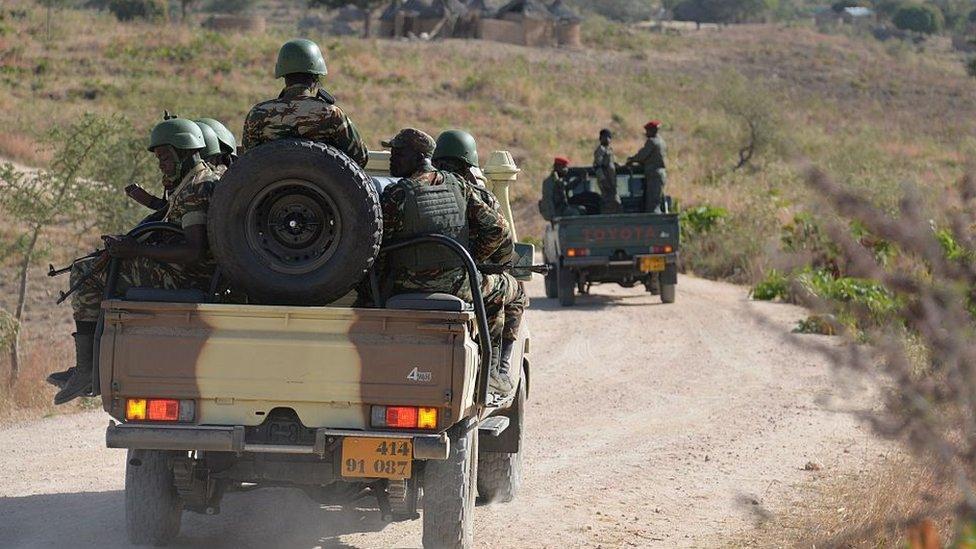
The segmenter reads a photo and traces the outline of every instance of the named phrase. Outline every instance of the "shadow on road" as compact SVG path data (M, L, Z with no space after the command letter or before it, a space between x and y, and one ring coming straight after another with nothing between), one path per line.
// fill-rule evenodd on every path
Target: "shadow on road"
M386 526L376 510L332 507L324 508L296 490L269 489L246 493L230 493L223 499L221 515L212 516L184 513L181 534L171 547L246 547L347 548L352 546L338 541L340 536L353 533L381 531ZM106 491L0 498L0 548L44 547L103 548L130 547L126 538L124 518L124 493L120 491Z
M650 296L645 293L630 295L604 295L592 293L588 295L576 295L575 305L568 307L562 307L557 299L552 299L541 296L531 296L531 308L543 311L553 311L578 309L583 310L600 310L612 307L646 307L663 305L657 296Z

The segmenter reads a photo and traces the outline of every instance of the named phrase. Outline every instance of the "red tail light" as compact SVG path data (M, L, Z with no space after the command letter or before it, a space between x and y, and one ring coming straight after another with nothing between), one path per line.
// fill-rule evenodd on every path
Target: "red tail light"
M151 421L179 421L179 401L174 399L148 399L147 419Z
M590 255L590 250L587 248L568 248L566 254L569 257L579 257L586 256Z
M665 254L674 252L672 245L664 245L662 246L651 246L651 252L657 254Z
M195 401L191 400L134 398L126 398L125 416L127 421L188 422L193 422L195 414Z
M397 406L372 406L371 413L371 423L373 427L404 429L436 429L438 425L438 409L433 407Z
M397 428L416 428L417 423L418 411L417 407L411 407L391 406L386 408L386 423L388 427Z

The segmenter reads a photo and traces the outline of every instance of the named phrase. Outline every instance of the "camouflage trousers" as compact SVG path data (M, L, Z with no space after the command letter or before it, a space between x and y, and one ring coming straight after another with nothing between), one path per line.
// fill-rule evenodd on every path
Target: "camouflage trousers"
M482 289L490 335L494 346L498 346L502 340L513 341L517 339L524 311L528 304L528 299L525 293L523 284L507 273L487 275L482 278Z
M117 293L122 294L130 287L145 287L161 289L176 289L195 288L206 290L209 285L209 280L196 279L190 276L178 265L163 263L145 258L136 258L119 261L119 271L115 289ZM108 268L105 268L88 279L72 296L73 317L76 321L87 322L97 322L101 303L104 296ZM76 263L72 266L69 283L73 286L93 269L96 263L94 257Z

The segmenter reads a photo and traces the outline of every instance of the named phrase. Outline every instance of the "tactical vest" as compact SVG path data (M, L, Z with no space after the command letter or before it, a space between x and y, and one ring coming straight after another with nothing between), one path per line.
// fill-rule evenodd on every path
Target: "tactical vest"
M403 182L406 191L402 214L402 229L394 236L399 241L426 234L438 234L450 237L457 241L467 249L469 245L469 228L466 215L467 201L460 182L451 174L444 173L445 181L439 185L431 185L425 182L409 180ZM394 269L403 268L414 270L457 268L462 266L461 260L451 250L436 244L422 244L397 250L389 255L390 264Z

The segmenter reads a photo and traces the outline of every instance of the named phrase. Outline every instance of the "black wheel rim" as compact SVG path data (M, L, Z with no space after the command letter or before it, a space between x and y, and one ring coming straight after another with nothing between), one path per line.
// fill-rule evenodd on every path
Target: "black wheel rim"
M248 245L266 265L275 271L287 274L304 274L315 270L328 261L334 253L338 243L341 230L341 220L334 202L327 194L309 182L289 179L276 182L263 189L251 202L246 215L246 235Z

